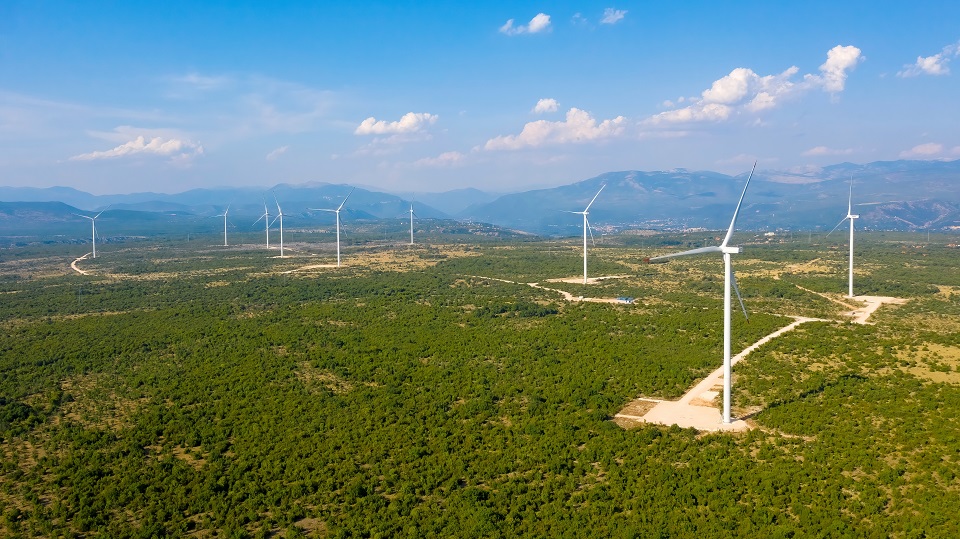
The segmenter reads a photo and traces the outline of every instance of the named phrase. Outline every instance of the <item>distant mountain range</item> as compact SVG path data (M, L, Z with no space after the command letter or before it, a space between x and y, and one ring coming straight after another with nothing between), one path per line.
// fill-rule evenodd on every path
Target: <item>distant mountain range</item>
M725 228L747 174L731 176L715 172L678 169L670 171L613 171L569 185L503 195L468 189L418 195L412 203L418 219L460 219L545 235L572 235L580 232L581 217L564 212L581 211L601 187L607 185L590 210L590 221L599 231L645 228L673 230L689 228ZM798 229L830 230L845 214L850 179L854 180L854 210L863 217L856 225L869 229L938 230L960 227L960 161L900 161L860 164L844 163L814 170L796 171L762 170L755 174L741 212L740 228L757 230ZM329 213L310 210L337 207L351 190L350 186L322 183L280 184L268 189L238 188L197 189L175 194L141 193L98 196L62 186L44 189L0 186L0 233L10 236L39 224L83 220L74 214L109 209L108 215L124 212L125 221L143 221L152 230L174 216L205 222L230 207L230 219L253 222L266 209L275 215L277 198L284 211L286 226L302 226L333 221ZM407 219L411 202L399 196L356 187L343 211L344 222Z

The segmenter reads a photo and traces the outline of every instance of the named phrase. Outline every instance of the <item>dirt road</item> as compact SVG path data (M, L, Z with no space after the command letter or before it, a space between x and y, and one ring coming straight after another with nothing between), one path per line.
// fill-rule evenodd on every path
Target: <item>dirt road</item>
M77 267L77 263L85 259L92 253L88 253L74 260L71 264L71 268L75 271L82 275L87 275L89 272L82 270Z
M727 424L722 423L721 413L715 403L716 397L721 394L723 382L723 367L721 366L691 389L679 401L659 401L643 416L619 413L615 417L634 421L667 425L675 424L683 428L691 427L705 431L741 431L750 428L744 420L737 420ZM822 320L813 318L794 317L794 322L762 338L730 359L733 366L764 344L804 323Z

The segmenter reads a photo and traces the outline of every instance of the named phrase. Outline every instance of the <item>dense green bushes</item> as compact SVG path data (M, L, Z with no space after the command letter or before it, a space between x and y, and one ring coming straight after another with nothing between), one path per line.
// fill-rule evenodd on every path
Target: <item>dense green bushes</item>
M874 326L812 322L764 346L736 367L735 404L763 408L754 418L761 428L739 436L648 426L624 432L608 419L636 395L676 398L720 362L720 280L681 269L718 270L715 260L640 269L635 280L605 282L589 290L614 297L642 290L637 305L562 303L555 294L518 284L465 277L478 274L521 281L568 276L578 253L512 244L480 248L480 257L447 260L434 267L403 273L352 268L309 276L268 274L272 261L224 261L227 272L205 274L217 261L144 261L145 268L177 268L181 276L137 281L75 276L3 281L11 291L0 305L5 331L0 336L0 392L5 424L0 499L4 500L3 531L12 535L175 536L211 529L228 536L294 535L305 529L322 536L501 537L870 536L957 536L956 462L960 459L960 388L917 378L902 366L925 342L957 347L957 336L895 322ZM826 312L830 304L757 271L744 259L741 284L752 313L750 323L734 318L735 349L740 349L790 321L771 313L809 303ZM949 283L948 265L935 257L924 271L922 300L898 308L911 317L960 312L956 300L924 293L924 285ZM772 247L750 250L759 268L799 255ZM633 271L615 261L635 253L598 248L616 274ZM864 255L884 259L895 254L879 244ZM660 291L656 278L688 279ZM873 278L891 283L901 277L879 271ZM797 273L817 290L819 277ZM140 262L118 260L115 267L133 267Z

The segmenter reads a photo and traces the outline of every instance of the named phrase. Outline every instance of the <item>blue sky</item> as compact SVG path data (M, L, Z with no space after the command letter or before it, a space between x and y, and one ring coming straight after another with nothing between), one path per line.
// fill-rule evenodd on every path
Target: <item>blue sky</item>
M14 186L70 186L96 193L175 192L198 187L255 186L316 181L374 186L393 192L436 191L467 187L503 192L565 184L613 170L706 169L738 174L758 159L760 168L801 170L845 161L960 158L960 133L957 129L960 67L960 3L954 2L496 2L65 2L9 0L0 4L0 184Z

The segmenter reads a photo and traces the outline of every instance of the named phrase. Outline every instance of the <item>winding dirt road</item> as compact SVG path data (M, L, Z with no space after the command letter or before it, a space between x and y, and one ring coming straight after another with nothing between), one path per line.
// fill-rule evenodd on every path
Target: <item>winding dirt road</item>
M82 275L87 275L89 272L82 270L77 267L77 263L85 259L92 253L88 253L74 260L71 264L71 268L75 271Z
M723 367L721 366L692 388L678 401L665 401L646 398L640 398L633 401L613 417L631 422L652 423L667 425L677 425L684 428L692 427L702 431L743 431L752 427L742 419L726 424L722 423L722 414L715 401L722 391L723 379ZM858 296L850 299L863 302L863 306L845 313L853 318L854 323L867 324L870 316L883 304L904 304L906 300L899 298L875 296ZM828 321L822 319L802 317L794 317L794 322L762 338L731 358L731 363L735 365L762 345L804 323L815 321ZM850 308L847 304L820 294L818 294ZM644 414L630 413L635 410L647 410Z
M741 431L750 428L744 420L737 420L727 424L722 423L721 413L714 403L715 399L722 392L723 378L723 367L721 366L696 385L677 401L658 401L646 414L639 416L621 412L614 417L641 422L668 425L675 424L683 428L691 427L706 431ZM773 339L794 329L803 323L825 320L805 317L794 317L794 322L762 338L731 358L731 362L734 366L752 352ZM641 399L650 403L652 399Z

